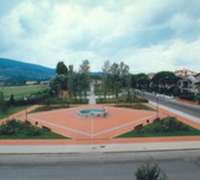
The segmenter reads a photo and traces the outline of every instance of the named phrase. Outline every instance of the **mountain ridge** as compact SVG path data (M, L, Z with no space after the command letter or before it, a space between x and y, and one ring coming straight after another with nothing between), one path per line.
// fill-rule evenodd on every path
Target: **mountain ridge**
M28 63L22 62L17 60L6 58L1 58L0 56L0 81L5 83L6 84L20 84L25 82L26 81L39 81L46 80L50 79L54 74L55 76L55 69L52 69L44 66Z

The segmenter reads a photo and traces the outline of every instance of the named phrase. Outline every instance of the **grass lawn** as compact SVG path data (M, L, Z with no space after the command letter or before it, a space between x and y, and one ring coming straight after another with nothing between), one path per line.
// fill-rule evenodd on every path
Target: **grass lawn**
M114 107L120 107L134 109L141 110L145 110L154 111L154 109L147 105L142 103L136 103L130 104L126 103L128 104L115 104Z
M1 112L0 113L0 119L6 118L7 117L18 112L23 110L31 106L17 106L15 107L13 106L9 108L5 113Z
M7 123L0 126L0 139L69 139L69 138L59 135L50 131L49 130L37 127L34 126L28 123L23 122L14 120L10 121L7 122Z
M0 90L1 91L4 93L5 99L8 99L12 93L15 97L15 99L23 99L25 95L26 96L30 96L32 94L39 92L41 92L47 89L47 86L45 85L27 85L23 86L9 86L1 87Z
M161 120L157 120L150 124L146 125L140 129L136 130L133 130L119 136L116 138L121 138L138 137L153 137L172 136L199 136L200 134L200 130L195 129L177 120L176 118L172 117L168 117Z

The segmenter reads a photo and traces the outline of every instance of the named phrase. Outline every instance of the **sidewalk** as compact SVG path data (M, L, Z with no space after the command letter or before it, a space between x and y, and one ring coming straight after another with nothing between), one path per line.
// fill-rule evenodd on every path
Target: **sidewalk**
M1 146L0 150L0 154L58 154L62 153L66 154L81 153L107 153L138 152L157 152L170 151L191 150L200 150L200 142L169 142L167 143L145 143L123 144L115 144L93 145L52 145L44 146L46 145L34 146L33 145L27 146L22 145L20 146L9 146L7 145Z

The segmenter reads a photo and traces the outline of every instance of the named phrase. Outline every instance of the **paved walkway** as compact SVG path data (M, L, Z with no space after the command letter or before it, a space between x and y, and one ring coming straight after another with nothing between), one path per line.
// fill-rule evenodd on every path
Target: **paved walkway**
M88 153L97 152L106 153L113 152L117 153L122 152L147 152L168 151L189 150L200 150L200 142L190 142L184 141L186 142L178 142L156 143L145 143L123 144L114 144L92 145L47 145L49 146L44 145L40 145L36 146L32 145L26 146L28 145L20 145L12 146L12 148L8 145L1 146L0 150L0 154L39 154L43 153L47 154L56 153Z

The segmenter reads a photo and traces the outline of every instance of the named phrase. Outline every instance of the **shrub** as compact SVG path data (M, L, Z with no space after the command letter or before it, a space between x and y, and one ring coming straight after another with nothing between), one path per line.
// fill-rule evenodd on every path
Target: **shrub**
M166 177L157 164L153 163L148 163L143 165L139 168L138 169L135 174L137 180L164 180L168 179Z
M200 94L198 94L195 96L195 100L198 101L199 105L200 103Z
M45 111L49 111L59 109L66 108L70 108L69 104L64 105L66 104L57 104L55 105L44 105L37 108L32 111L32 113Z
M143 128L143 124L138 124L140 125L135 126L134 130L139 131Z
M145 132L146 133L167 133L185 131L190 131L191 129L191 127L184 124L176 119L177 118L172 117L168 117L161 120L157 120L153 122L153 123L148 126L145 126L142 130L138 130L141 134L144 130Z
M193 136L200 135L200 130L196 129L177 120L176 118L172 117L167 117L163 119L157 119L153 121L153 122L146 125L142 128L136 128L133 130L118 136L119 137L147 137L166 136L182 136L189 135Z
M7 121L0 125L0 139L25 139L29 138L38 139L54 139L60 138L58 139L68 138L52 132L51 131L49 128L45 128L45 127L42 128L34 126L29 122L25 121L25 122L14 120L9 120L11 121Z
M18 125L17 121L13 120L12 121L8 121L0 126L0 135L11 135L15 134L18 129L21 129L19 127L19 123Z
M60 104L64 105L75 104L86 104L88 103L88 99L84 98L79 99L71 98L64 98L53 97L49 98L46 98L43 103L43 104L47 105L51 105L54 104L52 105Z
M153 112L154 109L150 107L149 106L142 103L119 103L121 104L116 104L113 106L117 107L128 108L142 110L152 110Z
M11 120L6 122L0 126L0 135L14 135L19 133L23 133L24 135L31 136L37 136L41 134L42 132L42 130L38 128L31 125L30 123L22 122L14 120Z
M148 103L148 100L141 97L136 97L132 100L130 102L130 99L125 96L122 96L117 99L115 98L98 98L97 101L98 104L109 104L124 103L131 103L129 102L134 103Z
M42 134L42 130L36 127L33 127L32 125L31 131L29 128L29 130L24 132L25 135L28 136L32 137L36 136L40 136Z

